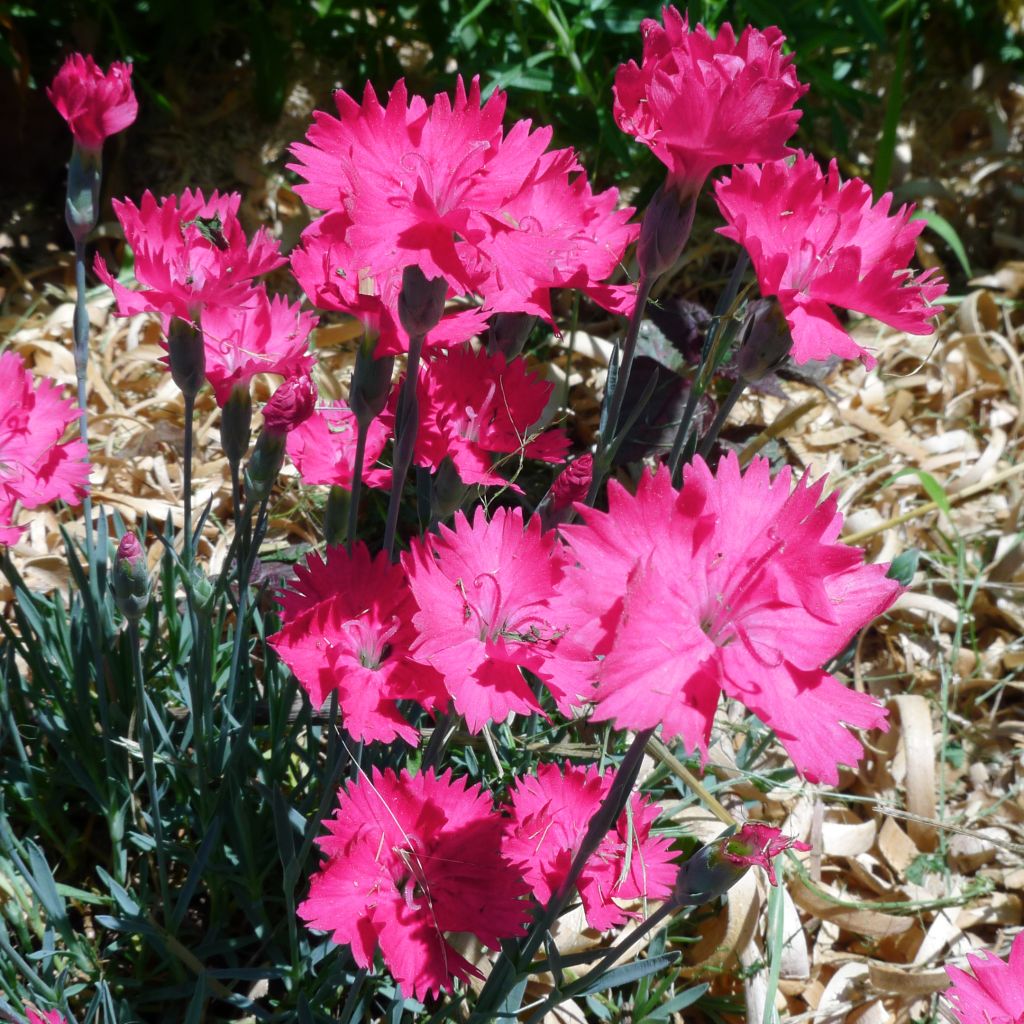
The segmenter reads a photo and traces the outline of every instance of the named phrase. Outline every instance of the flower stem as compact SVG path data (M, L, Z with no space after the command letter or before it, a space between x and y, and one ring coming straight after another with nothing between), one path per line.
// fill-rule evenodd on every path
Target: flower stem
M745 389L747 382L741 377L737 377L710 427L701 442L697 450L697 455L706 460L714 443L732 410Z
M640 327L654 280L650 275L641 270L638 285L636 303L630 319L622 353L617 382L601 440L602 447L607 447L615 436L635 355L636 346Z
M392 476L392 483L383 546L390 558L394 561L394 550L401 496L413 459L414 449L418 428L418 408L417 387L420 358L426 334L417 334L410 337L406 374L399 397L396 418L396 434Z
M148 704L146 699L138 622L128 619L128 637L132 650L132 660L136 686L136 698L140 729L140 743L150 803L150 813L156 850L162 904L165 916L170 910L171 905L162 817L153 756L153 746Z
M182 553L183 563L187 572L191 570L193 559L192 526L192 465L193 453L195 396L184 392L184 419L183 484L183 503L184 535Z
M89 355L89 338L90 328L85 298L86 284L86 250L84 237L75 241L75 270L76 296L73 320L73 349L76 373L80 436L88 452L89 442L87 400L87 371ZM86 555L91 575L94 568L92 510L91 494L87 489L83 502Z
M358 527L359 504L361 493L361 480L365 458L365 452L370 423L360 418L357 422L357 440L353 466L350 501L346 539L346 548L350 556L356 536Z

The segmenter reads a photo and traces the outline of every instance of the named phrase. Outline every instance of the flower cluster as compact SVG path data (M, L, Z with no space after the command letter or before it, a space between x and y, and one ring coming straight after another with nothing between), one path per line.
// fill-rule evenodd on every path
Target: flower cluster
M81 501L88 488L89 468L86 446L80 439L61 441L66 429L78 415L78 410L70 400L63 399L58 388L48 381L35 379L14 352L0 354L0 514L0 544L14 544L26 528L14 525L16 505L32 509L59 499L75 505Z

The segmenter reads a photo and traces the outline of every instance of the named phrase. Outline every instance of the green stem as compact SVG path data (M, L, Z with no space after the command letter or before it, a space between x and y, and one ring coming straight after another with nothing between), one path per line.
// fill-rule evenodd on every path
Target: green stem
M351 487L350 506L348 512L348 524L346 538L346 549L351 555L352 546L356 538L358 523L359 505L361 493L361 480L365 458L366 444L371 421L360 418L357 423L357 440L354 458Z
M184 393L184 408L185 428L183 461L183 500L184 532L182 556L186 571L186 586L191 590L188 574L191 570L193 562L192 519L192 465L193 453L195 396Z
M648 298L654 281L649 275L641 271L638 286L636 304L630 319L622 353L622 357L618 373L618 377L601 440L602 447L606 447L615 436L635 355L636 345Z
M88 453L89 444L87 398L87 371L89 355L89 338L90 328L85 296L86 288L86 249L84 238L75 242L75 270L76 296L73 320L73 349L76 372L80 435ZM94 568L94 546L91 495L87 489L83 502L86 555L92 580Z
M171 907L168 871L162 819L153 753L153 745L148 703L146 699L140 637L137 621L128 620L128 637L132 652L133 672L135 676L137 711L140 729L140 743L150 803L150 816L155 842L163 912L165 918Z
M715 441L736 403L746 388L746 381L741 377L737 377L725 400L722 404L711 426L702 440L697 450L697 455L706 460Z
M419 366L425 335L421 334L410 337L406 374L399 397L396 421L392 482L383 547L393 561L399 512L404 485L412 464L418 427L418 408L417 389Z

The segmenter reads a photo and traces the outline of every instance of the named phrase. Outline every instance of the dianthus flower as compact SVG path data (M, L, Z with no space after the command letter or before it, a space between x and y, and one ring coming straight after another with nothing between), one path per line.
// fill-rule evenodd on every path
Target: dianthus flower
M308 374L317 360L308 350L307 338L316 321L315 314L300 311L300 303L290 304L282 295L269 298L265 289L259 286L244 304L206 307L202 313L202 326L205 351L205 375L213 388L218 405L223 407L237 385L247 390L253 377L264 372L286 377Z
M523 872L538 901L544 905L565 880L591 820L612 787L613 769L601 775L593 764L585 768L566 764L562 770L556 765L539 765L536 775L519 778L510 793L512 807L504 844L505 856ZM670 840L651 836L651 826L661 809L639 794L630 796L630 813L624 810L582 871L576 883L589 926L602 932L624 922L628 915L615 901L662 900L670 893L676 874Z
M79 411L72 401L63 399L58 388L45 379L36 381L16 353L7 352L0 355L0 543L14 544L25 530L13 524L16 502L27 508L34 508L57 499L76 505L87 491L90 470L86 445L79 439L60 442L69 423L77 419Z
M525 885L500 854L504 820L492 810L490 798L479 786L428 771L416 776L374 769L372 779L364 774L340 793L335 818L324 822L329 833L317 841L327 860L313 877L308 899L299 906L299 914L310 927L330 931L335 942L349 945L357 966L370 968L376 948L406 996L419 999L451 989L454 981L482 976L448 941L445 933L466 931L494 950L502 940L522 934L529 912Z
M130 200L112 202L134 256L134 273L142 288L134 291L120 284L97 253L94 271L112 290L117 300L117 315L127 316L151 311L197 324L204 306L243 303L250 299L253 279L285 263L278 250L278 244L262 227L248 243L237 215L241 198L237 192L222 196L216 191L206 200L201 191L184 190L180 199L174 195L157 201L148 190L137 208Z
M77 144L84 150L99 151L106 138L125 129L135 121L138 111L138 105L131 83L132 65L114 61L105 74L91 56L74 53L69 55L46 91L47 96L67 123Z
M648 146L668 169L670 181L681 195L696 196L709 173L719 165L776 160L791 152L785 145L796 129L801 113L793 107L808 87L798 82L792 56L783 55L784 36L775 26L763 32L748 26L738 40L727 22L713 39L701 24L690 32L688 18L671 6L663 8L664 27L654 20L643 20L643 65L631 61L619 67L614 84L614 112L619 127Z
M777 296L793 335L792 357L799 363L835 355L845 358L860 358L868 368L876 361L845 332L831 309L832 305L860 312L910 334L927 334L933 332L934 303L947 289L933 269L916 276L907 268L925 222L910 220L913 207L904 205L890 216L892 196L887 193L873 206L871 188L859 178L841 182L835 160L825 175L812 157L799 152L795 161L735 168L732 177L716 181L715 198L728 226L718 232L744 246L754 266L762 294Z
M773 728L801 774L812 781L837 782L839 764L855 765L864 751L847 727L884 728L886 712L871 696L847 688L820 667L844 648L855 633L892 604L902 588L886 575L887 565L862 565L862 552L838 541L842 521L835 494L822 500L823 479L812 485L806 475L791 492L789 467L771 479L767 460L757 459L742 476L737 458L729 454L713 476L701 459L686 467L682 490L673 489L667 468L644 475L634 496L613 481L609 486L607 513L584 509L585 525L562 528L580 565L566 573L556 611L570 623L572 640L557 654L581 659L548 666L570 690L581 666L596 682L594 720L614 720L620 728L641 730L661 725L666 738L681 736L688 748L705 751L720 693L735 698Z
M507 97L498 89L484 104L476 78L467 90L460 77L454 99L439 93L430 105L421 97L408 95L404 80L396 84L383 107L369 84L360 103L341 90L334 95L340 118L317 111L306 142L291 147L299 162L289 166L308 181L295 189L306 202L334 217L330 230L331 258L352 283L338 286L328 273L326 291L343 291L367 280L374 282L363 290L382 297L384 307L393 310L386 294L406 266L418 266L427 278L445 278L451 296L480 294L487 310L534 312L551 318L547 289L558 286L593 287L594 297L615 309L629 304L627 294L597 284L614 269L638 229L626 224L632 210L616 211L616 190L594 195L571 150L545 152L553 134L549 126L533 130L529 121L518 121L506 135L502 126Z
M437 469L445 457L450 457L463 483L503 486L509 482L494 470L494 455L514 456L506 462L516 467L521 456L554 463L562 460L569 443L562 432L552 429L534 436L530 430L542 416L554 385L527 371L525 362L520 356L507 363L503 355L489 356L483 349L476 353L468 346L460 346L435 356L426 364L418 383L420 418L414 457L415 464ZM388 426L394 422L394 403L383 419Z
M415 746L419 734L398 710L397 701L411 699L430 709L447 700L440 678L433 670L413 661L409 652L417 634L411 623L416 607L400 566L392 565L384 552L371 559L365 544L357 542L349 555L340 545L329 548L325 558L312 553L304 565L299 565L290 589L279 594L284 627L267 640L292 671L318 709L332 692L337 692L343 727L355 740L390 743L398 736Z
M314 485L339 485L347 489L352 489L357 433L357 423L354 415L344 402L320 405L312 416L288 435L287 452L304 483ZM390 471L375 469L366 470L380 457L390 434L376 418L369 424L364 461L363 480L373 487L387 487L390 483Z
M303 232L300 244L290 255L291 269L297 281L316 308L345 312L358 318L368 332L377 338L375 351L378 356L408 352L409 338L401 324L398 312L398 300L402 283L401 270L393 270L373 273L349 243L347 236L352 222L346 211L330 213L316 220ZM483 331L487 322L487 312L475 307L447 314L427 336L427 347L456 345Z
M945 968L952 984L944 994L959 1024L1022 1024L1024 1020L1024 933L1019 933L1014 940L1007 960L1000 959L989 951L968 955L967 960L971 973L950 965Z
M28 1024L67 1024L67 1020L58 1010L40 1011L31 1005L27 1005L25 1009L27 1016Z
M462 512L456 513L454 530L440 525L438 535L428 534L414 544L401 560L420 610L412 620L420 635L412 650L415 658L443 673L446 688L471 731L477 732L489 721L502 721L511 712L526 714L539 710L535 696L519 669L526 668L545 679L544 664L565 630L554 621L548 604L564 568L564 557L554 533L542 534L536 516L524 528L522 510L498 508L489 522L483 508L478 506L471 525ZM561 707L567 702L560 688L551 689Z

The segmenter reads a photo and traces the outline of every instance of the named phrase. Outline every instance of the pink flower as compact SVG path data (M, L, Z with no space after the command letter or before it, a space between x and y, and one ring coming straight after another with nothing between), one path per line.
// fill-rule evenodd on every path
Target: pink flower
M727 456L713 476L701 459L686 467L682 491L672 488L667 468L643 477L635 496L611 482L608 513L585 510L586 525L562 528L580 565L565 574L556 613L574 628L548 669L566 690L597 677L595 720L615 720L619 727L639 730L661 725L666 738L681 736L689 748L705 751L720 692L736 699L773 728L801 774L812 781L837 782L839 764L855 765L863 754L862 746L846 727L885 728L885 710L870 696L849 689L821 669L860 629L891 605L902 588L886 575L886 565L862 565L862 552L838 541L842 521L835 495L822 499L824 479L812 485L806 475L792 492L788 467L771 480L768 460L755 460L742 476L735 455Z
M28 1004L25 1008L28 1020L28 1024L67 1024L67 1019L57 1010L41 1011Z
M715 198L729 226L718 231L745 246L753 263L763 296L777 295L793 335L792 357L799 363L835 355L845 358L860 358L868 368L876 361L844 331L831 309L833 305L863 313L909 334L928 334L934 329L932 304L946 291L946 283L935 278L935 269L916 276L907 268L925 222L910 220L913 207L903 206L890 216L891 194L887 194L873 206L870 187L858 178L842 183L834 160L825 176L813 158L799 152L795 161L736 168L732 177L716 182Z
M237 193L222 196L215 191L207 201L198 189L194 194L186 188L181 197L171 196L158 201L147 190L138 209L129 199L112 203L135 259L135 277L144 287L134 291L120 284L97 253L93 270L113 291L117 300L117 314L124 317L151 311L197 323L204 307L249 302L254 278L285 263L278 251L278 244L262 227L248 243L237 215L241 198Z
M398 710L398 700L415 701L430 709L447 700L439 675L413 660L409 651L417 635L411 623L416 606L402 570L381 553L372 559L364 543L354 544L350 555L340 546L329 548L325 559L314 554L298 567L292 589L279 595L284 626L267 641L294 673L317 709L336 690L345 730L359 741L391 743L398 736L415 746L419 734Z
M286 380L277 388L263 410L263 424L266 431L280 435L290 433L312 416L316 406L316 389L308 372Z
M357 315L368 306L379 315L365 296L378 296L388 319L395 315L392 297L404 267L418 265L428 279L445 278L451 296L482 295L487 311L532 312L551 319L549 288L566 286L586 288L599 301L616 310L630 306L631 292L598 284L616 268L638 227L626 224L633 210L615 210L618 194L614 189L595 196L571 150L546 152L553 131L520 120L506 135L501 127L507 98L498 90L483 104L477 79L467 88L460 77L453 100L439 93L429 106L421 96L409 97L404 81L397 83L383 107L369 84L360 104L342 90L335 94L340 120L318 111L305 142L291 147L299 162L289 166L309 182L296 188L306 202L327 212L331 227L307 229L307 255L299 255L296 273L318 303L331 300ZM386 352L399 351L388 336Z
M87 446L79 439L61 442L68 424L77 419L79 410L71 401L61 398L59 389L47 380L36 380L16 354L10 351L0 355L0 544L15 544L26 528L13 525L16 502L29 510L58 499L77 505L88 489L89 467Z
M519 778L510 793L512 810L504 844L504 855L520 869L541 905L546 903L565 880L591 820L611 788L614 770L600 775L596 766L576 767L567 763L561 771L557 765L539 765L536 775ZM644 899L663 900L671 891L676 874L670 840L651 836L651 826L661 809L637 793L630 797L630 813L623 811L614 828L606 835L578 878L577 884L589 926L603 932L625 921L628 914L614 901Z
M642 22L643 58L640 68L632 61L619 67L614 86L614 112L620 128L648 146L669 171L669 177L682 195L696 196L709 173L719 165L776 160L791 152L785 145L796 129L800 114L793 106L808 88L797 80L792 56L783 55L784 36L775 26L762 32L748 26L737 41L732 27L726 22L713 40L701 24L690 32L688 19L671 6L662 10L664 27L651 19Z
M733 864L744 866L757 865L766 871L770 884L775 885L777 881L774 869L774 857L789 849L805 851L812 849L808 844L781 833L778 829L759 822L744 822L736 834L725 839L721 845L720 855L723 859Z
M244 304L205 307L202 317L206 377L213 388L218 405L224 407L235 385L248 389L253 377L261 372L288 377L309 373L317 361L308 349L307 338L316 322L315 314L300 311L300 303L290 304L284 296L269 298L264 287L257 287Z
M376 355L397 354L408 351L409 339L399 320L398 299L402 282L401 269L372 272L363 255L356 252L347 239L353 221L347 212L335 211L317 219L302 234L301 243L290 256L292 272L309 298L318 308L345 312L359 319L369 333L377 337ZM487 323L487 314L478 307L447 314L426 338L428 347L456 345L482 332Z
M339 485L347 489L352 487L358 426L354 415L345 403L339 402L318 407L311 416L288 435L287 452L305 484ZM373 487L386 487L390 485L390 471L378 469L367 470L380 456L390 436L386 428L376 418L369 425L364 462L363 480Z
M490 356L484 351L474 352L469 346L459 346L436 356L425 365L418 383L420 418L414 457L415 464L437 469L446 456L450 457L463 483L503 486L509 482L495 471L493 455L506 455L502 462L515 469L523 457L552 462L562 461L569 442L557 429L537 434L530 430L541 418L554 386L528 371L521 356L507 363L503 355ZM394 403L383 419L390 426L394 422Z
M554 620L548 603L563 572L564 554L553 533L542 534L535 516L524 529L522 510L498 508L489 522L482 507L478 507L471 525L460 511L455 518L455 531L441 525L439 535L426 534L401 559L420 610L413 619L420 636L413 648L414 658L442 672L446 688L471 731L478 732L488 720L502 721L510 712L528 714L540 708L520 669L525 668L545 678L544 664L565 630ZM565 703L565 695L557 688L551 690L560 706Z
M132 65L114 61L105 74L90 55L70 54L46 91L48 97L67 123L77 144L84 150L100 150L105 139L125 129L135 121L138 111L138 104L131 85Z
M1024 933L1018 933L1013 943L1007 960L1002 960L989 951L966 956L971 973L950 965L945 968L952 984L944 994L952 1009L953 1015L960 1024L1020 1024L1024 1019Z
M330 931L335 942L349 945L357 965L370 968L376 948L405 994L419 999L451 989L454 981L482 976L446 939L446 932L469 932L493 950L504 939L522 934L530 905L520 898L528 891L517 873L510 870L501 853L503 819L492 810L490 797L477 786L429 770L417 776L374 769L372 778L364 774L340 793L335 818L324 823L330 834L317 840L328 860L313 877L309 897L297 911L310 927Z

